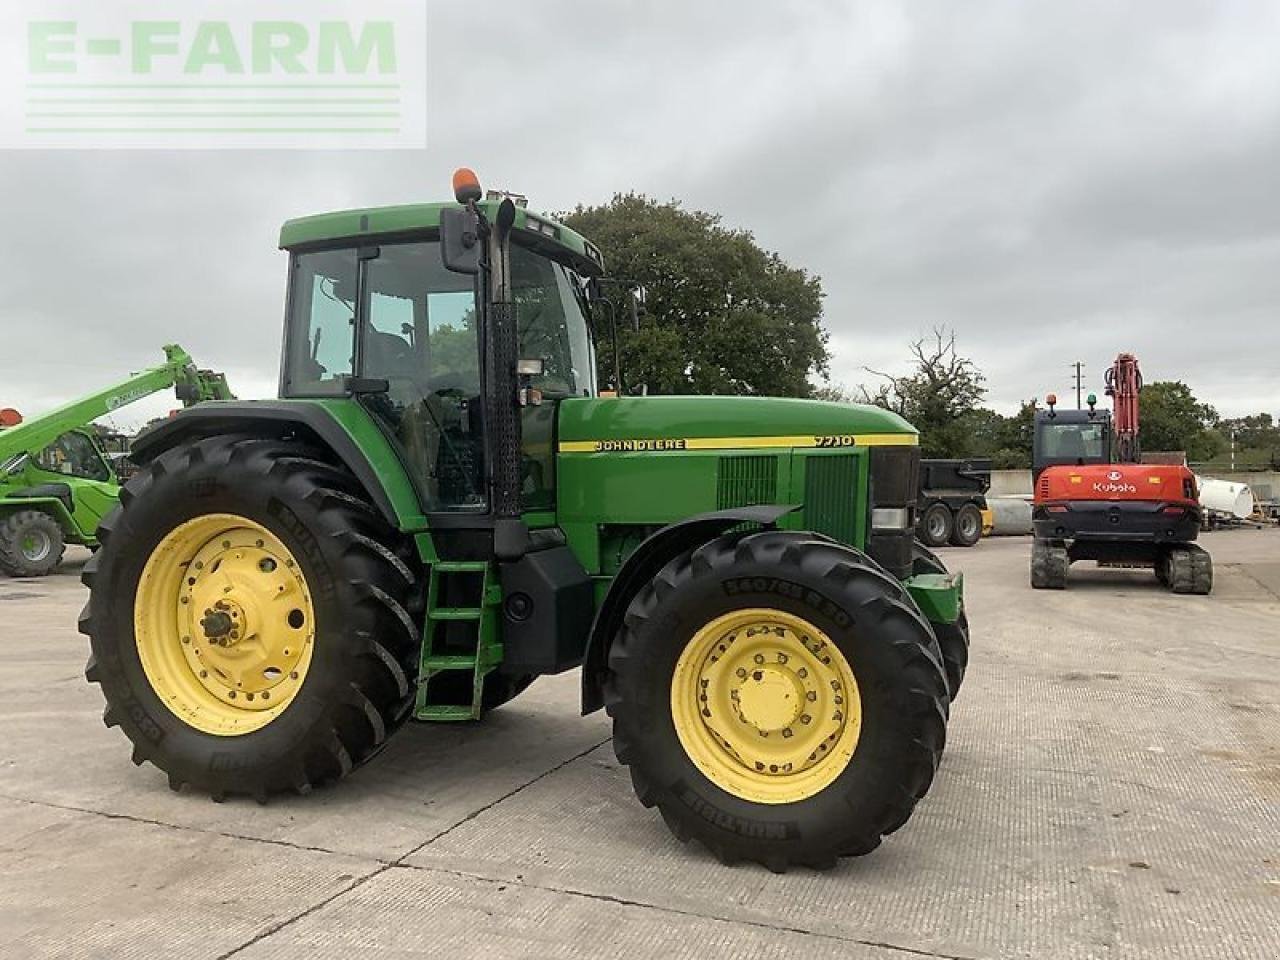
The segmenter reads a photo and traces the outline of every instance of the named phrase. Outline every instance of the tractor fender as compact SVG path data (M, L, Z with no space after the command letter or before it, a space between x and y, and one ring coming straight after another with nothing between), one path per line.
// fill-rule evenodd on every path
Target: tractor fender
M188 408L139 434L131 446L130 458L141 467L175 446L212 436L233 433L243 433L270 438L300 437L325 447L354 475L378 509L393 527L401 527L400 519L380 477L361 448L344 428L321 407L308 403L284 401L220 401Z
M584 656L582 672L582 713L586 715L602 708L604 704L603 687L610 645L622 624L623 617L634 595L674 557L710 541L731 528L744 523L755 523L766 529L775 527L781 517L799 508L795 505L743 507L697 515L661 528L641 543L622 564L594 618Z

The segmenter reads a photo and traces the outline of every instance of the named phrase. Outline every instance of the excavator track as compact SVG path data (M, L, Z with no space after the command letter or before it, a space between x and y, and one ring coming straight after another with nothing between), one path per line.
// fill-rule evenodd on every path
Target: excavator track
M1207 595L1212 591L1213 573L1211 556L1197 544L1179 544L1167 551L1157 568L1159 579L1172 592L1178 594Z

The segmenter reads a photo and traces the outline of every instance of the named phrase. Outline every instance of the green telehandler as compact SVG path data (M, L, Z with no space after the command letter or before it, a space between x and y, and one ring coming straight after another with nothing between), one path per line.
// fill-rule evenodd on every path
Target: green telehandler
M116 505L120 491L116 468L90 422L149 395L172 387L185 406L208 400L232 398L223 375L196 368L190 356L178 345L165 346L166 362L42 415L0 429L0 572L21 578L48 575L60 564L67 543L98 549L97 529L101 520ZM20 420L12 414L6 420Z
M582 711L608 710L616 753L644 806L656 806L677 838L699 840L722 860L829 868L839 856L865 854L905 823L934 778L969 643L960 580L913 540L919 457L916 431L897 415L872 407L764 397L630 396L598 387L594 342L616 313L604 296L602 255L585 237L501 194L483 197L474 173L458 171L453 202L355 210L289 220L280 237L289 257L280 399L199 404L138 437L131 455L141 466L98 531L104 545L83 571L91 595L80 622L92 650L85 674L106 699L105 721L133 741L133 760L165 770L171 788L258 798L335 781L373 757L404 720L471 721L516 696L536 677L581 667Z

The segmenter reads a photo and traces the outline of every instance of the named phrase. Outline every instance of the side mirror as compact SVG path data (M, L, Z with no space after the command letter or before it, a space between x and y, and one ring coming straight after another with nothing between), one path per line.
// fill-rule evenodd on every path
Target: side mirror
M480 239L479 218L473 210L465 208L448 208L441 212L440 231L440 250L444 267L451 272L474 275L479 273L482 244Z

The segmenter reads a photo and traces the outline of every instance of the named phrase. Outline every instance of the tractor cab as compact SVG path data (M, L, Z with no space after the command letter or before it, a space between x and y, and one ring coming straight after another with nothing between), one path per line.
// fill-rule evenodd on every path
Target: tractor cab
M503 193L479 199L477 186L459 196L466 205L430 204L305 218L287 223L280 244L292 254L281 398L356 398L393 442L426 513L456 528L489 526L489 517L555 507L553 430L559 400L598 393L588 298L604 268L598 250L565 226L536 215ZM501 332L515 341L497 348L506 356L495 355L495 334ZM499 450L501 443L519 437L520 451ZM521 399L516 412L506 400L515 394ZM376 243L361 235L379 233Z
M1046 467L1062 465L1070 467L1112 463L1112 418L1109 412L1096 410L1096 398L1090 394L1088 410L1060 411L1056 409L1056 397L1052 393L1047 397L1048 409L1035 411L1033 445L1033 472L1037 478Z

